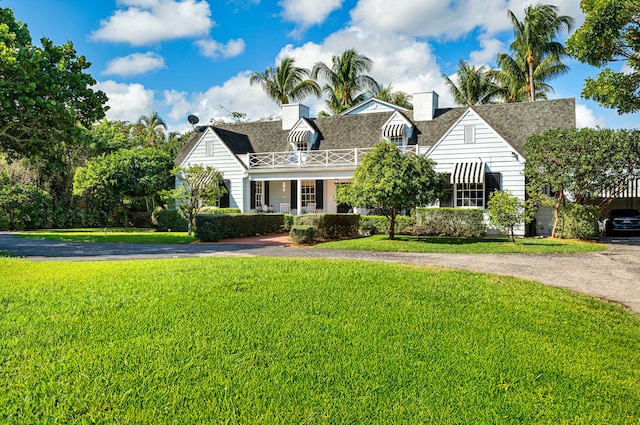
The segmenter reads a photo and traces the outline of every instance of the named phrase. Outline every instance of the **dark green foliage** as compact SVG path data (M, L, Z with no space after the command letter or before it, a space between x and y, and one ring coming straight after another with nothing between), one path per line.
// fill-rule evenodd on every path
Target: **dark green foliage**
M428 236L471 237L481 237L485 235L486 231L482 209L477 208L415 208L415 231L417 235Z
M283 231L288 232L294 224L294 216L291 214L284 214L284 220L283 227Z
M556 236L562 238L589 240L597 238L600 233L598 220L600 217L600 212L598 206L587 205L583 205L572 203L566 203L560 210L560 221L558 230Z
M167 232L167 231L180 232L186 232L188 229L188 221L178 209L167 209L157 208L152 215L152 221L158 231Z
M208 207L204 207L202 208L201 208L199 213L202 214L241 214L241 210L238 208L228 208Z
M14 186L6 185L0 186L0 225L5 224L0 229L16 230L42 228L50 226L50 215L52 211L51 198L48 193L30 184L23 186Z
M363 235L367 236L379 234L383 234L388 235L390 230L390 224L388 218L384 216L360 216L359 232ZM396 224L395 234L411 235L414 233L414 221L413 217L407 216L397 216L395 226Z
M291 227L290 234L291 241L295 244L298 245L312 244L315 239L315 235L317 234L315 226L305 225L295 225Z
M211 242L226 239L249 236L273 234L282 232L284 221L284 214L198 214L195 218L195 235L200 241L207 242Z
M330 240L353 237L358 235L359 221L361 217L357 214L308 214L294 217L294 223L296 226L300 225L313 226L315 229L315 238L322 240Z

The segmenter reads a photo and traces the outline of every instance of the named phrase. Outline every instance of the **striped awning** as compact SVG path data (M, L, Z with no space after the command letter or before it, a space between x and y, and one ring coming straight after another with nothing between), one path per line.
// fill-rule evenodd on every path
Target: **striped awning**
M403 123L399 124L392 124L388 125L383 128L383 137L394 137L403 136L405 133L405 125L406 124Z
M484 162L461 162L455 164L450 180L450 184L471 183L480 184L484 183L485 166Z
M293 131L289 133L288 138L288 142L294 143L303 142L309 142L310 140L310 131L306 130L300 130L298 131Z

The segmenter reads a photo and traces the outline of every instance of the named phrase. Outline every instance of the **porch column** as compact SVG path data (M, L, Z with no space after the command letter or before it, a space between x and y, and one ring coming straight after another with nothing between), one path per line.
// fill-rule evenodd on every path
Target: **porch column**
M302 180L298 179L297 182L297 215L301 215L302 211L302 183L301 185Z

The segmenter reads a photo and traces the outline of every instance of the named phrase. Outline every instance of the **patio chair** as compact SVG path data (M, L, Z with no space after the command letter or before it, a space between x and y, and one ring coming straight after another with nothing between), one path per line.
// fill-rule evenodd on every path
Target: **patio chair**
M316 203L307 203L306 209L307 211L307 213L316 213Z
M280 203L280 212L283 213L290 213L290 204L288 203Z

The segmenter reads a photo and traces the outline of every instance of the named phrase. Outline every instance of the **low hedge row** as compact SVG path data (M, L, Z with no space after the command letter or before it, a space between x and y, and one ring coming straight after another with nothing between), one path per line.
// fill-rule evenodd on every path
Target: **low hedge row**
M416 208L414 213L415 221L414 234L422 236L474 237L483 237L486 233L483 210L479 208Z
M284 221L284 214L197 214L195 220L195 235L200 241L207 242L212 242L224 239L278 233L283 231Z
M295 225L291 227L290 234L290 238L293 243L297 245L301 245L310 244L314 242L315 236L315 229L313 226L301 225Z
M390 228L390 220L384 216L362 216L360 220L359 232L363 235L368 236L378 234L389 234ZM414 221L413 217L407 216L396 216L395 234L399 234L412 235L414 232Z
M158 231L165 232L171 231L178 232L186 232L188 229L188 221L178 209L166 209L158 208L152 212L152 223L156 226Z
M359 225L361 217L357 214L307 214L294 217L294 226L311 226L315 228L314 237L319 240L332 240L353 237L358 235Z
M240 214L241 210L238 208L228 208L208 207L204 207L200 209L200 213L203 214Z

